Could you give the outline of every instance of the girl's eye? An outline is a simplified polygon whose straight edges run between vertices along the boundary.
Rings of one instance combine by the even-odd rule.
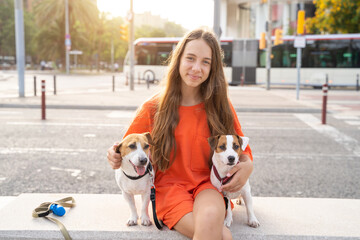
[[[136,149],[136,145],[134,144],[130,144],[129,147],[131,149]]]
[[[149,148],[149,145],[147,143],[144,147],[144,151],[145,150]]]
[[[191,61],[195,59],[192,57],[187,57],[187,59]]]
[[[204,61],[204,64],[209,65],[210,65],[210,62],[208,61]]]

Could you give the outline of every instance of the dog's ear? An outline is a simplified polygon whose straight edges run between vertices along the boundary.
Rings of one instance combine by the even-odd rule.
[[[150,145],[154,145],[152,139],[152,138],[149,132],[144,133],[143,134],[147,139],[147,140]]]
[[[120,148],[122,144],[121,142],[120,145],[119,143],[117,147],[116,145],[115,151],[116,153],[120,153]]]
[[[249,138],[247,137],[238,136],[239,139],[240,137],[241,141],[241,148],[243,152],[246,148],[249,142]]]
[[[215,150],[218,143],[218,139],[220,138],[220,135],[216,135],[218,136],[212,136],[208,138],[208,142],[212,150]]]

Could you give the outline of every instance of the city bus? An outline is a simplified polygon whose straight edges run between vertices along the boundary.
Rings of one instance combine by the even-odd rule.
[[[355,86],[357,78],[360,73],[360,34],[334,34],[332,35],[305,35],[306,45],[302,50],[301,60],[301,69],[300,74],[301,78],[300,85],[307,86],[320,87],[328,80],[329,86]],[[279,84],[294,85],[297,81],[297,70],[296,66],[297,50],[294,46],[294,42],[295,36],[284,36],[282,44],[272,47],[271,74],[271,84]],[[258,55],[258,63],[256,71],[256,84],[265,84],[267,75],[266,68],[266,50],[259,50]]]
[[[327,78],[329,86],[355,86],[356,82],[357,74],[360,74],[360,34],[335,34],[333,35],[306,35],[306,46],[302,50],[301,76],[300,83],[303,86],[310,86],[317,87],[323,85]],[[251,84],[266,84],[266,50],[258,50],[258,39],[245,39],[221,38],[220,44],[224,54],[224,70],[226,79],[230,85]],[[139,38],[134,42],[135,50],[135,55],[134,78],[140,80],[155,82],[161,81],[166,72],[167,64],[167,60],[172,50],[174,49],[180,38]],[[294,46],[294,36],[283,36],[284,43],[276,46],[272,46],[271,77],[270,84],[295,85],[297,81],[296,56],[297,52]],[[124,73],[129,78],[129,54],[127,54],[124,63]]]

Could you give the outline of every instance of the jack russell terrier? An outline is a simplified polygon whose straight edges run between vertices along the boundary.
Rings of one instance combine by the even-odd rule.
[[[150,133],[145,133],[143,134],[131,134],[124,138],[120,144],[116,148],[116,152],[121,154],[122,160],[121,168],[115,170],[115,178],[118,185],[122,191],[124,198],[128,203],[131,211],[130,217],[127,221],[127,225],[130,226],[137,225],[138,216],[135,204],[134,195],[138,195],[141,194],[142,198],[141,221],[141,225],[148,226],[152,224],[148,213],[148,207],[150,199],[151,184],[155,176],[149,158],[150,151],[149,150],[149,145],[152,142]]]
[[[239,158],[241,154],[245,149],[249,141],[249,137],[242,137],[235,135],[220,135],[207,138],[211,148],[214,152],[212,157],[212,161],[213,165],[211,171],[211,181],[214,186],[219,190],[222,185],[229,181],[231,177],[230,178],[226,176],[229,171],[233,167],[239,162]],[[230,199],[235,199],[241,196],[244,200],[247,212],[248,220],[248,225],[255,228],[260,225],[253,211],[251,191],[249,181],[248,179],[246,183],[240,191],[236,192],[223,192],[224,198],[227,202],[227,212],[226,217],[224,221],[224,226],[230,227],[233,220],[232,216],[232,212],[230,204]]]

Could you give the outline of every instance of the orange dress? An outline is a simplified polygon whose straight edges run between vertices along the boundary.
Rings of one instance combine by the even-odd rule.
[[[179,106],[179,123],[175,130],[176,150],[176,157],[173,163],[167,171],[157,171],[155,179],[156,195],[156,210],[158,218],[164,222],[170,229],[186,214],[193,211],[193,205],[196,195],[204,189],[217,189],[210,183],[210,170],[208,165],[211,155],[211,150],[207,140],[210,135],[204,103],[202,103],[192,106]],[[154,116],[159,98],[156,95],[143,104],[126,133],[125,136],[132,133],[136,133],[151,132],[154,120]],[[238,135],[243,136],[242,130],[235,111],[231,105],[234,116],[234,123],[235,129]],[[248,155],[253,160],[251,150],[248,145],[243,153]]]

